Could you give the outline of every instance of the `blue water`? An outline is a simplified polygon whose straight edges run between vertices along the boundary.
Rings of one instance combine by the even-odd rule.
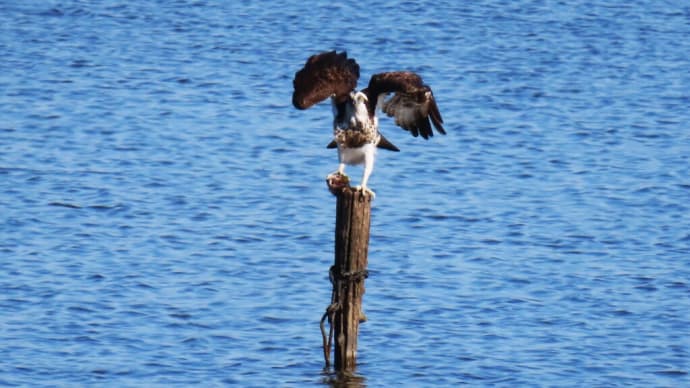
[[[361,326],[357,375],[360,386],[688,386],[690,377],[690,6],[673,1],[489,1],[354,2],[160,1],[143,2],[0,1],[0,386],[324,386],[335,376],[324,368],[318,322],[330,299],[329,267],[332,263],[335,202],[323,179],[338,166],[335,152],[328,150],[331,116],[328,102],[303,112],[291,107],[292,77],[310,54],[329,49],[347,50],[362,65],[361,87],[374,72],[408,69],[419,72],[434,90],[449,133],[427,141],[413,138],[382,117],[382,130],[403,152],[381,152],[370,184],[375,193],[364,310],[370,320]],[[348,168],[355,181],[362,170]]]

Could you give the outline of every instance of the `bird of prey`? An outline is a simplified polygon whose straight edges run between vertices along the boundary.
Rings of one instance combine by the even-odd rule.
[[[360,91],[355,90],[359,76],[359,66],[355,60],[347,57],[346,52],[329,51],[320,53],[309,57],[303,68],[296,72],[293,82],[294,90],[292,98],[293,105],[298,109],[304,110],[330,97],[333,111],[333,139],[327,148],[338,148],[339,167],[337,171],[329,175],[327,179],[344,177],[345,165],[364,165],[361,183],[355,189],[374,195],[367,185],[374,166],[376,147],[398,152],[400,150],[379,132],[376,112],[377,108],[394,118],[397,125],[408,131],[415,137],[420,136],[425,139],[433,136],[432,124],[438,133],[445,134],[442,118],[430,87],[424,84],[420,76],[413,72],[405,71],[386,72],[375,74],[370,78],[368,86]]]

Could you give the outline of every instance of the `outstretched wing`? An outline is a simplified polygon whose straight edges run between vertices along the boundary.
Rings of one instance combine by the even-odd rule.
[[[298,109],[306,109],[330,96],[335,96],[337,102],[343,102],[355,88],[359,77],[359,67],[354,59],[348,59],[346,52],[338,53],[331,51],[311,56],[306,62],[303,68],[296,73],[293,82],[294,90],[292,100],[294,106]]]
[[[420,135],[426,140],[433,135],[432,122],[438,133],[444,134],[446,133],[442,125],[443,121],[430,87],[424,84],[420,76],[412,72],[388,72],[376,74],[371,77],[368,87],[364,91],[369,98],[368,107],[370,114],[374,112],[377,106],[390,117],[394,117],[396,124],[406,130],[410,131],[412,135],[416,137]],[[395,93],[392,97],[384,99],[390,93]]]

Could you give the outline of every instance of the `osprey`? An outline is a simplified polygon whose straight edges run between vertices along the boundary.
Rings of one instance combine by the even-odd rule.
[[[327,146],[338,150],[339,166],[337,171],[329,175],[327,179],[338,179],[344,176],[345,165],[364,165],[362,181],[355,189],[375,195],[367,186],[369,177],[373,169],[376,147],[398,152],[398,148],[380,134],[378,128],[378,119],[375,114],[377,106],[390,117],[394,117],[397,125],[408,131],[415,137],[422,136],[425,140],[433,136],[432,123],[438,133],[445,134],[442,119],[430,87],[424,84],[420,76],[410,71],[387,72],[375,74],[371,77],[367,88],[359,91],[355,90],[359,76],[359,66],[354,59],[348,58],[346,52],[338,53],[331,51],[310,56],[303,68],[296,73],[293,82],[294,90],[292,98],[293,105],[302,111],[330,97],[333,110],[333,141]],[[392,93],[392,97],[386,98]]]

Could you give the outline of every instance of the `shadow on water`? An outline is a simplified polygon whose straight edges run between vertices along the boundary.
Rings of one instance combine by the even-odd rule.
[[[355,388],[366,387],[366,378],[353,372],[336,372],[329,368],[324,368],[322,373],[323,377],[322,380],[323,384],[331,387],[340,388]]]

